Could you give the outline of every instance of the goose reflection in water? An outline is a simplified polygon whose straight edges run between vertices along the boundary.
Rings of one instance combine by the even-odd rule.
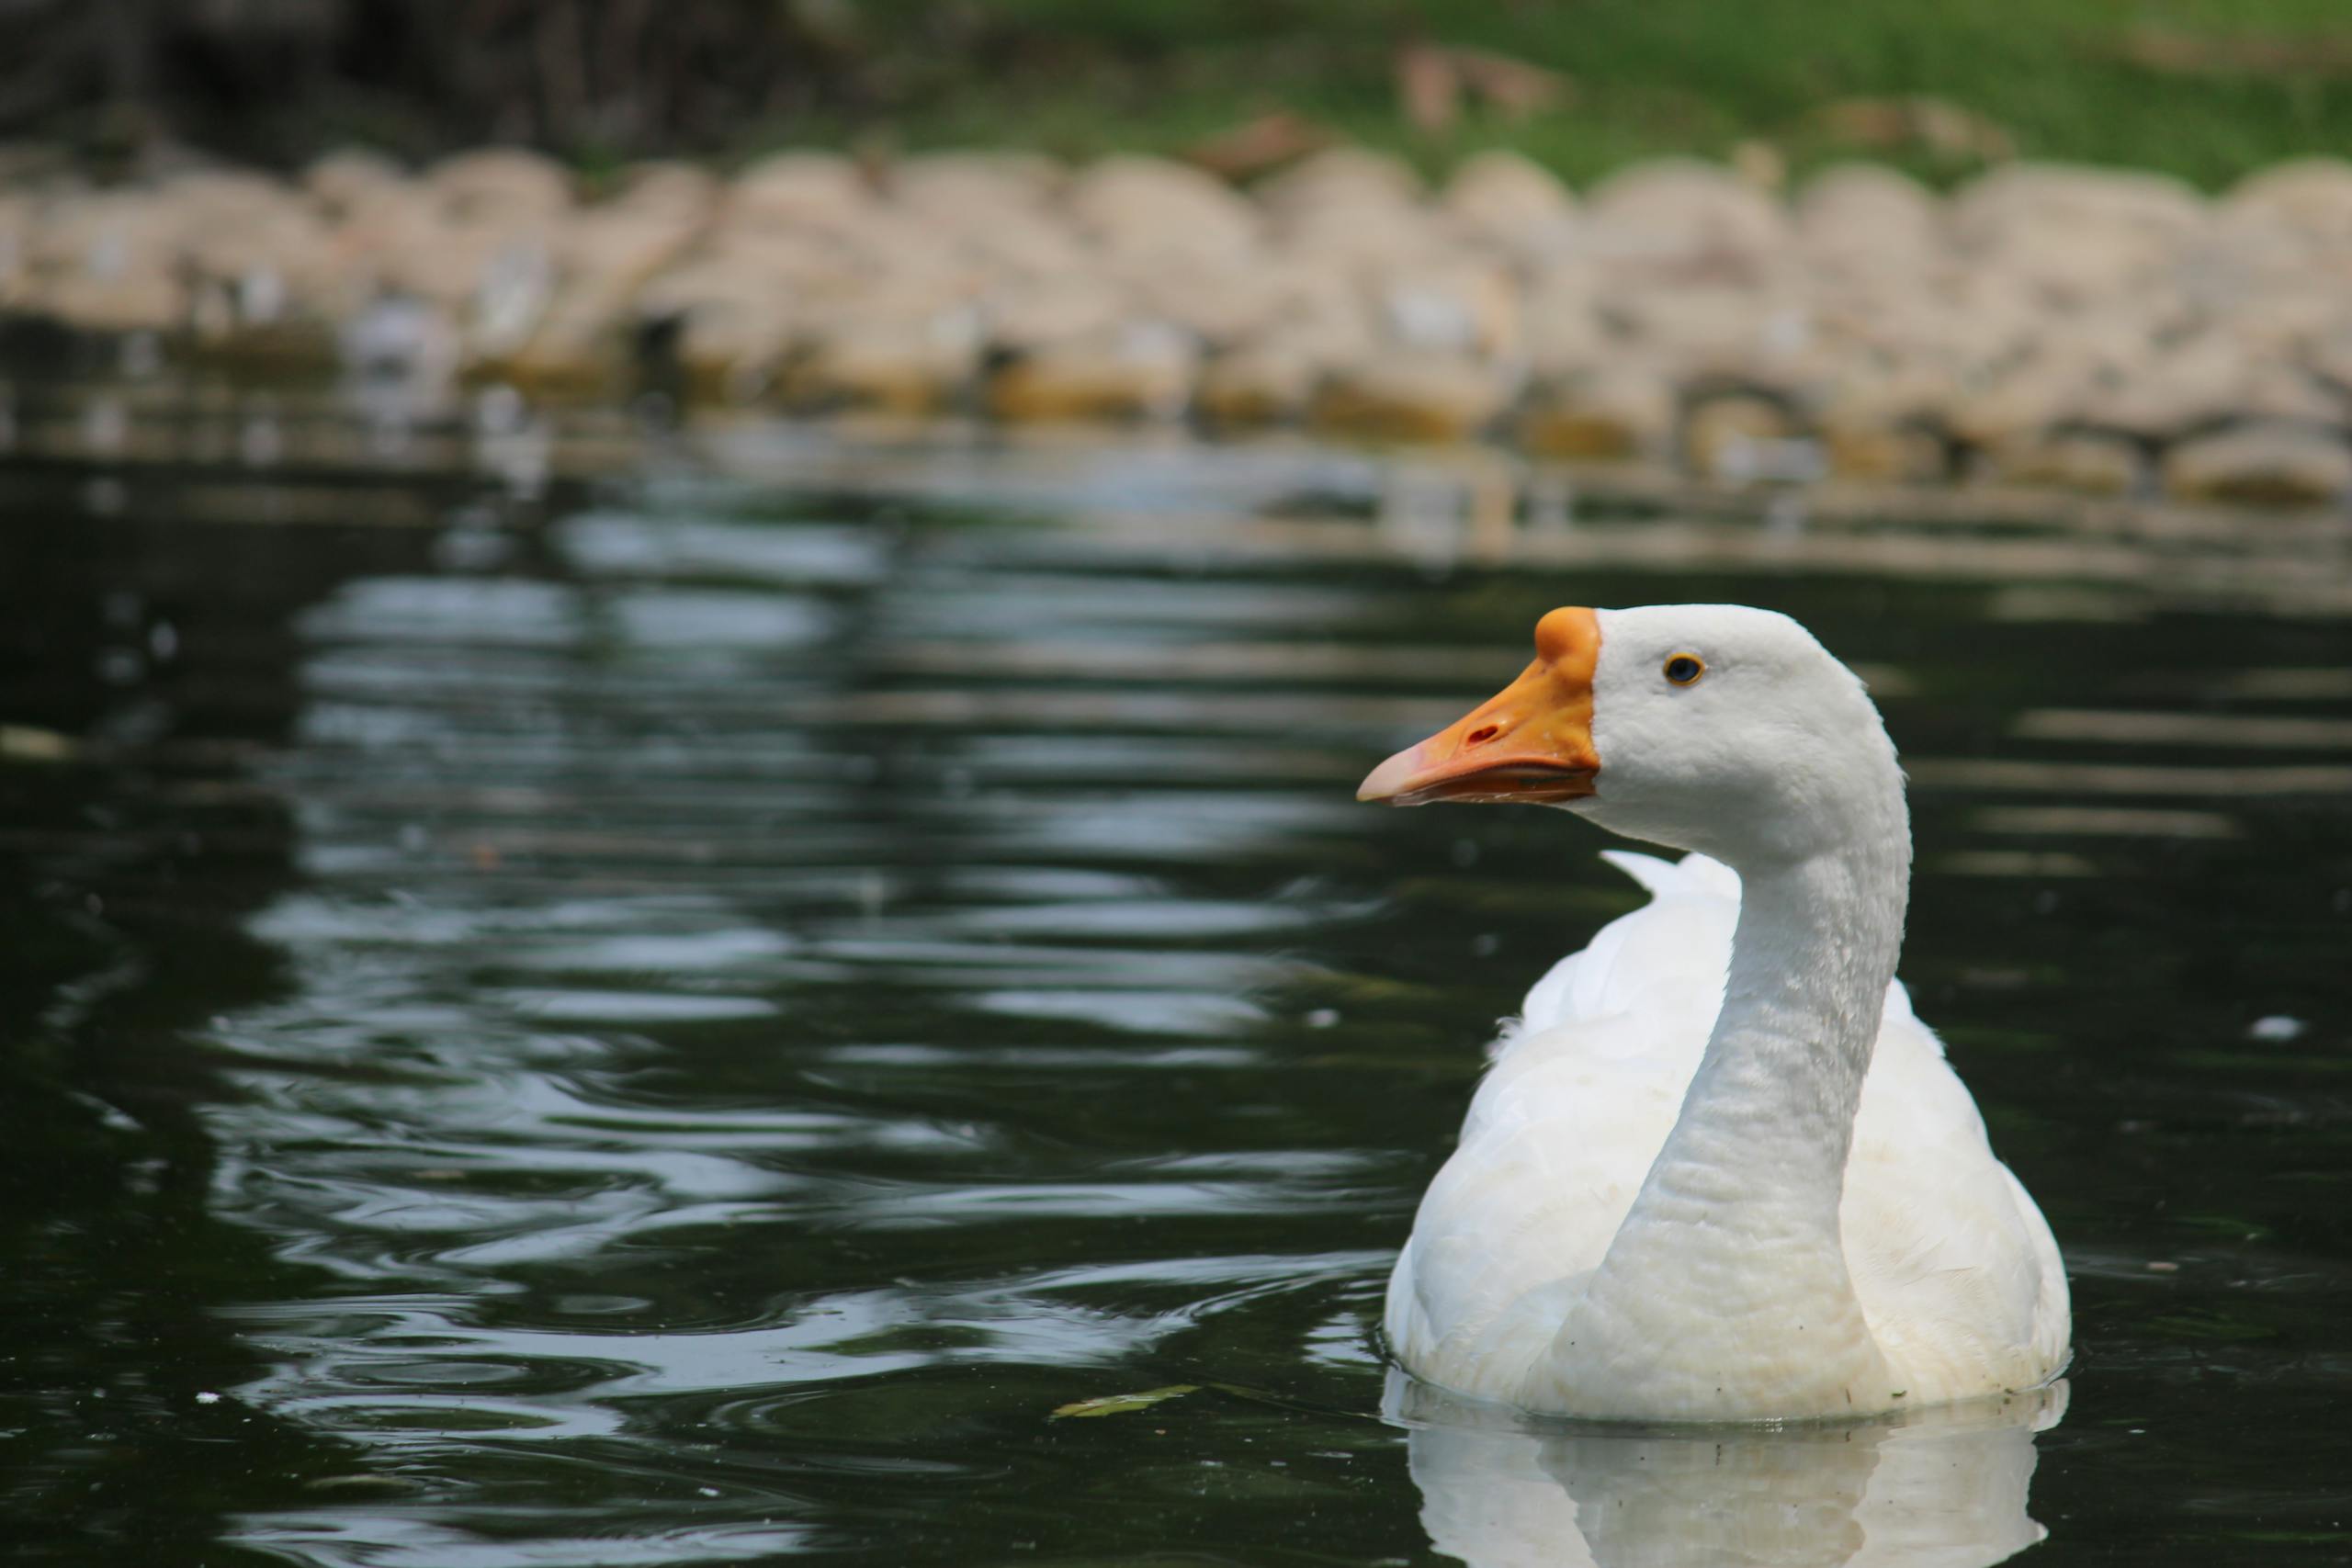
[[[1422,1495],[1420,1520],[1437,1551],[1480,1568],[1665,1568],[1732,1563],[1775,1568],[1986,1568],[2041,1540],[2048,1532],[2027,1513],[2037,1433],[2056,1426],[2067,1404],[2065,1382],[1999,1400],[1937,1407],[1867,1423],[1760,1427],[1669,1427],[1539,1422],[1456,1398],[1391,1368],[1383,1414],[1409,1428],[1409,1471]]]

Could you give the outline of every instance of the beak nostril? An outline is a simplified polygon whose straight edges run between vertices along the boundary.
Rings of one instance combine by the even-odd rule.
[[[1465,746],[1478,746],[1495,739],[1500,732],[1500,726],[1489,724],[1474,730],[1465,737]]]

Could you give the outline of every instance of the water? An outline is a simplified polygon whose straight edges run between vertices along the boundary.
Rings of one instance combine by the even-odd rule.
[[[2340,520],[2241,522],[1968,502],[1898,522],[1868,502],[1777,505],[1762,520],[1630,482],[1598,502],[1470,460],[1398,465],[1301,449],[827,437],[746,422],[666,434],[586,414],[550,428],[494,400],[439,423],[293,395],[87,385],[18,397],[0,471],[0,1517],[16,1561],[448,1568],[675,1563],[1991,1562],[2034,1541],[2037,1562],[2352,1561],[2352,534]],[[2068,1387],[2009,1408],[1777,1436],[1511,1426],[1392,1378],[1372,1337],[1386,1268],[1461,1114],[1490,1026],[1550,961],[1639,896],[1594,859],[1600,836],[1554,813],[1359,808],[1351,790],[1368,764],[1501,685],[1550,605],[1710,598],[1786,608],[1870,675],[1912,772],[1921,864],[1905,975],[2067,1250],[2080,1348]],[[1178,1390],[1091,1416],[1062,1405]]]

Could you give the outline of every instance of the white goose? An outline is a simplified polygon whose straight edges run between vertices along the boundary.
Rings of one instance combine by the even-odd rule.
[[[1623,835],[1691,852],[1679,863],[1611,853],[1654,897],[1547,974],[1499,1042],[1453,1153],[1427,1192],[1388,1289],[1385,1335],[1406,1369],[1446,1389],[1543,1413],[1676,1421],[1847,1416],[1996,1394],[2047,1383],[2069,1356],[2068,1288],[2052,1234],[2030,1197],[1991,1153],[1977,1109],[1894,977],[1908,891],[1911,843],[1896,755],[1860,682],[1792,619],[1751,607],[1686,605],[1552,611],[1536,627],[1537,660],[1494,700],[1373,772],[1359,797],[1398,804],[1519,801],[1563,807]]]

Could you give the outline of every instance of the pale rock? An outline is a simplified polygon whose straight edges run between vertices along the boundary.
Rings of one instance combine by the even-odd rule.
[[[2083,423],[2159,444],[2226,421],[2241,410],[2252,367],[2245,346],[2224,334],[2209,333],[2132,363],[2107,363],[2096,389],[2078,412]]]
[[[1683,460],[1697,473],[1721,481],[1744,482],[1760,478],[1804,479],[1815,460],[1801,452],[1806,433],[1788,408],[1777,400],[1743,393],[1729,393],[1701,398],[1684,409],[1679,434]]]
[[[450,227],[434,193],[419,181],[401,181],[389,184],[354,187],[332,216],[334,249],[344,265],[366,276],[371,284],[392,264],[392,259],[409,248],[430,245]]]
[[[2322,381],[2293,362],[2257,356],[2240,389],[2239,416],[2253,421],[2323,425],[2341,425],[2352,411],[2343,391]]]
[[[1184,412],[1198,366],[1198,349],[1189,334],[1167,323],[1133,321],[1080,338],[1059,341],[1015,357],[989,377],[983,391],[989,411],[999,419],[1016,422],[1116,421],[1172,418]]]
[[[153,193],[183,224],[198,221],[224,225],[245,221],[274,221],[289,218],[314,220],[310,202],[295,188],[266,175],[237,170],[205,169],[185,172],[162,182]]]
[[[664,220],[698,228],[716,218],[725,192],[721,182],[707,169],[689,162],[673,159],[635,162],[620,171],[612,196],[602,210],[629,212],[649,220]]]
[[[280,182],[209,173],[175,177],[158,193],[174,216],[175,263],[191,293],[191,324],[199,338],[217,347],[244,336],[249,353],[278,358],[323,357],[332,343],[327,322],[362,303],[327,221],[306,197]]]
[[[2337,334],[2346,322],[2346,297],[2342,287],[2312,283],[2262,290],[2225,312],[2211,312],[2215,330],[2229,333],[2260,360],[2278,364],[2314,363],[2313,351]]]
[[[1951,229],[1961,252],[1984,266],[2002,270],[2057,304],[2083,305],[2165,275],[2177,255],[2210,227],[2211,213],[2197,192],[2179,181],[2151,174],[2018,163],[1983,176],[1951,198]]]
[[[886,171],[885,189],[892,202],[957,229],[1037,220],[1067,183],[1069,173],[1059,162],[1045,155],[1014,152],[946,152],[911,155],[894,164]]]
[[[971,335],[977,345],[985,345],[987,319],[984,308],[989,281],[985,276],[924,263],[909,256],[892,266],[878,270],[858,288],[837,299],[813,298],[808,301],[820,321],[837,315],[858,316],[865,319],[933,322],[942,333]]]
[[[468,350],[476,374],[495,375],[524,388],[568,395],[616,391],[624,384],[631,344],[650,283],[685,254],[699,236],[709,205],[653,196],[635,200],[625,197],[604,206],[583,209],[551,226],[543,247],[531,242],[509,242],[506,252],[488,261],[466,316]]]
[[[465,320],[469,343],[477,352],[494,355],[510,351],[527,338],[560,278],[551,243],[560,223],[518,223],[514,213],[485,212],[465,221],[450,217],[430,190],[401,187],[375,193],[350,214],[333,238],[333,267],[343,299],[393,294],[424,299]]]
[[[873,284],[879,272],[870,262],[829,237],[808,231],[721,230],[645,285],[649,293],[657,296],[674,286],[693,287],[710,276],[753,280],[766,291],[807,300],[842,300],[856,296]]]
[[[2352,163],[2334,156],[2315,156],[2286,162],[2245,176],[2227,192],[2222,201],[2222,215],[2229,220],[2259,220],[2317,241],[2340,252],[2352,245]]]
[[[2139,288],[2165,276],[2173,266],[2177,247],[2167,236],[2153,231],[2049,215],[2009,224],[1997,236],[1968,252],[1977,264],[2024,283],[2050,303],[2069,308],[2089,305],[2116,293]]]
[[[2054,428],[2080,422],[2091,401],[2108,383],[2109,368],[2101,362],[2059,342],[2052,342],[2037,353],[1989,373],[1962,378],[1946,408],[1946,425],[1955,440],[1973,447],[1988,448],[2008,445]]]
[[[1517,424],[1519,442],[1533,454],[1566,458],[1620,460],[1656,457],[1663,452],[1671,436],[1678,409],[1674,387],[1657,373],[1620,363],[1554,378],[1537,386]]]
[[[2183,181],[2154,173],[2073,165],[2021,162],[2004,164],[1973,181],[1952,196],[1948,211],[1955,238],[1965,247],[1982,246],[2016,224],[2075,223],[2089,227],[2115,227],[2180,242],[2195,235],[2211,219],[2205,199]]]
[[[498,341],[471,348],[468,369],[476,376],[497,378],[529,395],[569,397],[611,397],[625,389],[630,370],[631,340],[615,297],[592,288],[560,291],[533,318],[517,341]]]
[[[40,205],[28,258],[32,270],[44,275],[73,273],[98,280],[146,271],[169,272],[176,258],[175,211],[148,190],[123,189],[63,195]]]
[[[1419,353],[1459,354],[1499,359],[1517,356],[1522,349],[1519,293],[1507,271],[1494,264],[1465,260],[1444,264],[1397,266],[1377,280],[1373,293],[1386,338],[1400,347]]]
[[[637,296],[638,332],[665,336],[690,393],[737,401],[763,389],[775,366],[795,344],[802,323],[790,290],[780,287],[773,271],[721,254],[673,269],[650,281]]]
[[[691,211],[623,202],[582,210],[553,229],[550,236],[554,262],[568,277],[608,280],[612,287],[631,288],[682,257],[701,235],[701,220]]]
[[[553,281],[554,264],[548,248],[556,224],[518,224],[500,220],[458,221],[402,198],[402,193],[384,193],[352,216],[334,237],[336,256],[378,289],[417,296],[455,309],[470,310],[487,292],[512,302]]]
[[[2098,495],[2122,496],[2136,493],[2144,482],[2148,465],[2136,444],[2110,436],[2078,433],[2062,434],[2030,432],[2013,434],[1985,448],[1977,466],[1981,476],[1995,482],[2033,489],[2054,489]]]
[[[1258,425],[1290,422],[1303,415],[1318,383],[1331,361],[1307,342],[1279,336],[1265,342],[1250,344],[1219,354],[1204,367],[1195,394],[1195,406],[1209,421],[1225,425]]]
[[[1457,166],[1440,197],[1442,209],[1463,231],[1521,256],[1536,259],[1571,248],[1577,230],[1576,201],[1565,184],[1545,168],[1516,152],[1496,149],[1476,153]]]
[[[821,236],[822,243],[831,244],[861,272],[876,275],[912,268],[963,265],[950,259],[957,254],[957,247],[942,244],[938,231],[917,215],[876,202],[853,217],[846,217],[838,228]]]
[[[1110,269],[1141,313],[1180,324],[1215,349],[1242,344],[1280,330],[1321,329],[1345,318],[1350,324],[1363,323],[1368,310],[1361,291],[1344,278],[1279,254],[1253,262],[1226,261],[1182,267],[1159,264]]]
[[[788,152],[769,155],[744,167],[729,184],[723,199],[721,222],[730,229],[784,231],[808,230],[828,234],[855,228],[871,218],[878,203],[869,181],[854,160],[836,154],[809,152]]]
[[[1044,278],[1075,275],[1093,267],[1116,272],[1125,265],[1148,264],[1165,271],[1182,272],[1186,268],[1167,264],[1155,257],[1124,258],[1105,255],[1090,245],[1057,214],[1041,210],[1013,213],[998,221],[978,222],[953,234],[952,248],[1002,280]]]
[[[1062,276],[1017,280],[989,290],[982,301],[989,343],[998,349],[1019,355],[1034,355],[1059,344],[1107,339],[1131,318],[1131,302],[1125,291],[1099,276],[1080,272]]]
[[[1351,277],[1366,278],[1401,267],[1442,265],[1458,258],[1461,248],[1419,209],[1381,198],[1323,203],[1277,218],[1274,239],[1278,254],[1293,261]]]
[[[1490,363],[1457,355],[1389,352],[1335,367],[1325,378],[1311,404],[1310,415],[1317,428],[1355,436],[1431,442],[1463,441],[1481,433],[1507,410],[1517,390],[1515,377]]]
[[[1195,404],[1211,419],[1228,423],[1261,423],[1293,420],[1304,414],[1323,378],[1335,367],[1366,362],[1384,353],[1369,313],[1351,289],[1333,289],[1327,278],[1319,291],[1301,296],[1298,306],[1268,322],[1263,331],[1216,355],[1203,371]]]
[[[2295,361],[2340,395],[2352,397],[2352,314],[2345,313],[2343,301],[2339,299],[2328,325],[2311,333],[2299,344]]]
[[[19,309],[32,278],[32,235],[36,222],[37,206],[32,197],[0,191],[0,309]]]
[[[447,217],[461,223],[483,223],[503,229],[552,221],[572,208],[572,180],[561,164],[541,153],[519,148],[485,148],[450,156],[427,170],[423,180],[437,198]]]
[[[910,416],[934,413],[952,404],[978,373],[980,344],[977,312],[950,310],[922,319],[897,315],[854,318],[830,322],[814,330],[803,351],[786,367],[781,383],[785,398],[794,405],[811,408],[868,410]]]
[[[1875,287],[1826,288],[1812,296],[1825,339],[1856,343],[1899,360],[1929,359],[1948,365],[1957,376],[1990,378],[2039,352],[2056,336],[2047,311],[2013,280],[1979,273],[1934,283],[1883,280]]]
[[[1847,478],[1908,482],[1938,480],[1948,475],[1951,457],[1942,434],[1957,388],[1947,367],[1929,359],[1912,358],[1850,364],[1829,378],[1814,414],[1830,469]]]
[[[1815,265],[1858,271],[1929,265],[1945,247],[1940,203],[1923,185],[1895,171],[1873,165],[1848,164],[1826,169],[1808,181],[1794,201],[1794,217],[1801,248]]]
[[[1819,422],[1819,436],[1827,470],[1842,479],[1891,483],[1928,483],[1944,479],[1950,471],[1950,457],[1945,443],[1932,431],[1917,425],[1845,416],[1825,417]]]
[[[141,269],[107,275],[69,271],[36,280],[28,291],[28,305],[31,310],[74,330],[106,334],[174,332],[185,324],[189,302],[184,284],[168,273]]]
[[[1521,308],[1526,355],[1532,372],[1539,379],[1549,380],[1598,369],[1621,352],[1621,345],[1600,310],[1601,292],[1588,276],[1557,269],[1541,276],[1523,296]]]
[[[2165,453],[2161,473],[2165,491],[2177,499],[2276,507],[2339,506],[2352,491],[2352,453],[2338,434],[2300,425],[2267,423],[2251,425],[2182,442]]]
[[[1939,357],[1886,355],[1860,359],[1829,379],[1822,405],[1826,412],[1841,416],[1941,425],[1958,389],[1951,364]]]
[[[1063,207],[1080,231],[1108,249],[1198,256],[1232,255],[1245,253],[1256,243],[1260,218],[1248,200],[1216,177],[1200,169],[1166,160],[1123,154],[1100,161],[1079,172],[1067,189]]]
[[[1817,332],[1807,302],[1800,296],[1734,286],[1704,285],[1623,291],[1611,300],[1606,316],[1617,332],[1649,354],[1677,378],[1737,377],[1778,386],[1796,384],[1811,363]]]
[[[2209,230],[2177,248],[2170,281],[2199,311],[2218,315],[2233,314],[2283,295],[2341,293],[2340,265],[2348,243],[2293,225],[2275,211],[2222,208]]]
[[[1355,146],[1342,145],[1317,151],[1257,185],[1252,193],[1271,214],[1292,215],[1310,208],[1335,203],[1352,206],[1365,201],[1408,206],[1419,201],[1423,183],[1409,164],[1396,157]]]
[[[481,268],[462,317],[469,362],[497,359],[514,354],[537,333],[557,298],[560,278],[545,239],[537,236],[527,239],[506,239]]]
[[[341,217],[365,197],[387,188],[408,183],[408,174],[397,161],[372,150],[344,147],[322,155],[307,165],[300,177],[302,187],[316,204],[331,217]]]
[[[176,211],[152,191],[128,189],[60,196],[41,206],[24,244],[22,268],[29,276],[26,288],[28,308],[74,329],[96,333],[167,332],[183,324],[188,303],[180,270]]]
[[[1657,276],[1659,269],[1704,276],[1748,277],[1790,243],[1792,229],[1781,206],[1726,168],[1695,160],[1675,158],[1643,162],[1607,178],[1587,194],[1585,240],[1592,251],[1635,275]]]

